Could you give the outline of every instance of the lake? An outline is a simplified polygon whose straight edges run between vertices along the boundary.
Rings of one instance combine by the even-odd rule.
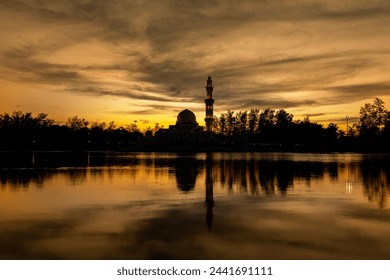
[[[205,153],[187,154],[165,153],[65,152],[0,152],[0,259],[291,259],[390,259],[390,155],[346,154],[254,153]]]

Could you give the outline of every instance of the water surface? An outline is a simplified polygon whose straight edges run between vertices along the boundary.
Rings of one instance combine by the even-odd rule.
[[[390,259],[390,220],[389,199],[390,157],[386,155],[340,154],[255,153],[210,153],[186,154],[164,153],[101,153],[30,152],[26,153],[0,153],[0,259]]]

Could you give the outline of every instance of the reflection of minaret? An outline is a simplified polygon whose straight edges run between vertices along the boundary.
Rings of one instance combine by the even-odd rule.
[[[205,119],[206,127],[206,131],[211,132],[213,128],[214,117],[213,114],[213,107],[214,99],[212,98],[213,86],[214,88],[213,83],[210,76],[209,75],[207,82],[206,89],[207,95],[204,101],[205,101],[206,106],[205,110],[206,115]]]
[[[211,156],[211,154],[207,154],[206,157],[206,185],[205,192],[206,190],[205,197],[205,206],[207,210],[206,211],[206,221],[208,228],[209,232],[211,229],[213,217],[213,209],[214,205],[213,194],[213,187],[212,168],[213,164]]]

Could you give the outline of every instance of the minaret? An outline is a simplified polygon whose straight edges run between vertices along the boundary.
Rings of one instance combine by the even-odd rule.
[[[205,119],[206,127],[206,131],[211,132],[213,128],[214,117],[213,114],[213,107],[214,99],[212,98],[213,86],[214,88],[213,83],[210,76],[209,75],[207,82],[206,89],[207,95],[205,99],[205,105],[206,103],[205,111],[206,115]]]

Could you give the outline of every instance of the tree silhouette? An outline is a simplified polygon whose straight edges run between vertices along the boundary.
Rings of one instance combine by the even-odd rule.
[[[236,131],[237,134],[242,135],[246,135],[247,129],[247,122],[248,120],[247,111],[241,112],[241,111],[237,113],[235,118],[236,120],[236,125],[234,131]]]
[[[293,123],[293,115],[289,113],[288,113],[283,109],[282,109],[275,113],[276,124],[275,122],[275,136],[279,141],[280,142],[285,143],[289,141],[289,136],[291,133],[291,127]]]
[[[69,117],[66,123],[66,126],[71,129],[76,131],[79,130],[87,128],[89,122],[87,121],[83,118],[78,118],[78,116],[74,116],[70,118]]]
[[[248,114],[248,127],[249,135],[253,136],[255,133],[257,128],[259,116],[259,110],[257,109],[251,109],[249,113]]]
[[[36,116],[38,117],[33,117],[32,112],[24,113],[20,111],[16,111],[11,114],[5,113],[0,115],[0,144],[3,149],[9,149],[17,147],[25,149],[29,149],[33,147],[44,139],[46,138],[47,129],[53,125],[54,121],[47,118],[47,114],[41,113]]]
[[[334,143],[339,138],[340,134],[339,127],[334,123],[329,123],[326,129],[325,128],[324,140],[329,143]]]
[[[384,127],[387,121],[388,117],[388,112],[385,108],[384,103],[381,99],[375,98],[372,104],[367,103],[362,107],[360,109],[360,120],[358,124],[358,128],[361,136],[374,136],[379,134]]]

